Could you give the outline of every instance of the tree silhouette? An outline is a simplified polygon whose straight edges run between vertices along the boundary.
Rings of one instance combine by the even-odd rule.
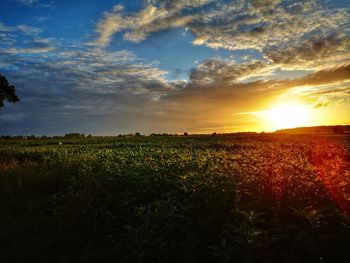
[[[9,84],[9,83],[5,77],[6,76],[4,76],[0,74],[0,109],[4,106],[4,102],[6,101],[12,103],[18,102],[20,100],[16,94],[16,90],[14,86]]]

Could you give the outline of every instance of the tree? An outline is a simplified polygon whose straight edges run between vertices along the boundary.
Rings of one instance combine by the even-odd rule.
[[[4,106],[4,102],[6,101],[12,103],[18,102],[19,100],[18,96],[16,94],[16,90],[14,86],[9,84],[9,83],[6,78],[2,75],[0,73],[0,109]]]

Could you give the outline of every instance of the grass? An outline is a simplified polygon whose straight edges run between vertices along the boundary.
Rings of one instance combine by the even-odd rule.
[[[78,140],[0,140],[0,262],[321,262],[350,262],[350,145],[348,136],[316,136],[300,135],[255,134],[249,135],[184,136],[170,137],[93,138]]]

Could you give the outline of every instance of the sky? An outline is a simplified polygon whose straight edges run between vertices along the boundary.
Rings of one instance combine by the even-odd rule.
[[[0,113],[0,135],[16,135],[25,133],[39,135],[60,135],[73,132],[98,135],[113,135],[139,132],[143,134],[158,133],[213,133],[249,131],[272,131],[283,128],[303,126],[350,124],[350,0],[306,0],[302,1],[262,0],[88,0],[0,0],[0,71],[16,89],[21,101],[14,104],[7,103]]]

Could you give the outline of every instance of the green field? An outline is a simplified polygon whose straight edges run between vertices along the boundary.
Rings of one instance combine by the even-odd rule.
[[[0,262],[199,262],[350,262],[350,144],[348,135],[326,136],[262,134],[199,136],[168,136],[117,138],[105,138],[26,140],[0,140]]]

